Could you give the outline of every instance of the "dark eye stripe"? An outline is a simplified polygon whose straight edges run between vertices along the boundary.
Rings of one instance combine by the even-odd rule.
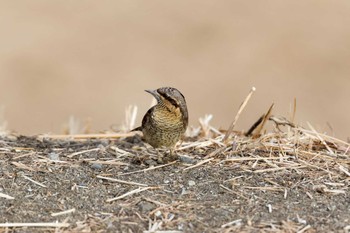
[[[169,96],[167,95],[163,96],[172,104],[175,106],[178,106],[177,102],[175,101],[177,100],[175,100]]]
[[[166,94],[168,93],[160,93],[161,95],[173,105],[177,107],[179,106],[177,102],[175,101],[177,100],[175,100],[171,97]]]

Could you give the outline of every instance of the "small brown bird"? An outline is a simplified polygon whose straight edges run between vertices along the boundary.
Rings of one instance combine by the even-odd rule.
[[[183,135],[188,125],[188,113],[185,98],[176,88],[168,87],[163,87],[156,90],[147,90],[145,91],[153,95],[157,99],[157,104],[148,110],[143,118],[141,126],[132,130],[133,131],[143,131],[143,136],[145,141],[155,148],[164,147],[170,148],[172,150],[175,145]]]

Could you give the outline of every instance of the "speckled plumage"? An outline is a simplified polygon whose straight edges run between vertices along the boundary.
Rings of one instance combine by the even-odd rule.
[[[138,130],[143,132],[143,136],[145,141],[155,148],[164,147],[170,148],[174,146],[181,138],[186,130],[188,123],[188,113],[185,99],[183,95],[176,88],[169,87],[165,87],[155,90],[145,90],[151,94],[155,97],[157,101],[156,105],[149,109],[143,118],[142,122],[142,126],[137,128],[132,131]]]

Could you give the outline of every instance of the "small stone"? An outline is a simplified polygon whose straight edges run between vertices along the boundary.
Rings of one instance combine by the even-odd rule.
[[[162,213],[159,209],[158,211],[155,212],[155,216],[157,217],[161,217]]]
[[[153,166],[157,165],[157,162],[156,161],[151,159],[147,159],[146,161],[145,159],[145,164],[150,165],[148,166]]]
[[[185,195],[189,193],[185,188],[182,188],[181,195]]]
[[[101,170],[102,168],[102,164],[97,163],[93,163],[91,166],[91,168],[98,170]]]
[[[49,159],[55,161],[60,161],[59,154],[55,153],[56,152],[52,152],[48,154]]]
[[[181,156],[178,156],[179,160],[184,163],[190,164],[194,164],[198,161],[197,160],[192,158],[188,156],[183,155],[179,155]]]
[[[100,150],[102,147],[105,147],[109,145],[109,140],[107,139],[101,139],[100,143],[101,141],[101,144],[99,146]]]
[[[147,213],[151,211],[156,208],[156,205],[152,203],[144,201],[143,201],[139,203],[138,206],[142,213]]]
[[[179,223],[177,227],[178,229],[178,230],[182,231],[184,229],[184,225],[185,224],[181,223],[180,224]]]
[[[168,216],[168,221],[172,221],[175,217],[175,215],[171,213],[169,213]]]
[[[189,186],[193,186],[196,185],[195,181],[189,180],[188,183]]]

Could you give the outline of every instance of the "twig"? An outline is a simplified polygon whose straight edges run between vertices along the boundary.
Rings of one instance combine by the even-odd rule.
[[[312,167],[326,172],[331,174],[335,174],[333,172],[320,167],[315,165],[313,165],[303,160],[300,160],[298,161],[310,167]]]
[[[172,165],[173,164],[177,163],[177,161],[172,161],[174,162],[171,162],[167,164],[162,165],[154,167],[150,167],[146,169],[140,170],[135,171],[126,173],[119,174],[117,174],[121,176],[126,175],[138,173],[144,172],[157,169],[160,168]]]
[[[201,142],[194,142],[179,148],[175,149],[175,151],[178,151],[191,148],[193,147],[200,148],[209,146],[213,144],[215,142],[209,141],[203,141]]]
[[[271,191],[275,191],[284,192],[284,189],[281,187],[266,187],[268,186],[262,187],[257,187],[245,186],[240,187],[243,188],[255,190],[260,190]]]
[[[157,231],[149,230],[151,231],[146,230],[148,231],[143,231],[143,233],[183,233],[183,231],[173,230],[155,230]]]
[[[222,162],[233,161],[249,161],[264,160],[274,160],[287,159],[290,157],[270,157],[262,158],[264,157],[256,158],[248,158],[242,157],[244,158],[231,158],[223,160]]]
[[[291,123],[294,124],[296,112],[297,106],[297,102],[296,98],[294,98],[293,111],[291,119]]]
[[[272,205],[270,204],[265,205],[267,206],[269,214],[270,213],[272,213]]]
[[[183,170],[183,171],[198,167],[214,159],[215,158],[211,158],[204,160],[192,166],[188,167],[184,169]]]
[[[10,163],[18,167],[19,168],[31,171],[35,171],[36,170],[32,168],[28,166],[27,166],[24,164],[17,162],[12,162]]]
[[[346,175],[350,177],[350,172],[346,170],[346,168],[341,165],[339,165],[339,170],[340,170],[346,174]]]
[[[241,104],[237,113],[234,120],[231,124],[224,137],[222,141],[225,143],[226,143],[233,130],[234,126],[235,126],[238,119],[243,110],[247,104],[253,93],[256,89],[257,88],[253,87],[252,88],[248,95],[242,104]]]
[[[24,154],[14,157],[13,160],[18,160],[16,159],[22,158],[28,156],[30,156],[37,153],[38,152],[30,152],[25,154]]]
[[[203,158],[205,158],[205,159],[213,157],[222,152],[225,150],[226,150],[227,147],[225,146],[221,147],[220,147]]]
[[[264,114],[261,124],[258,125],[256,129],[256,131],[253,135],[253,137],[258,137],[256,136],[260,135],[261,132],[266,123],[270,116],[274,105],[273,103],[268,110],[266,114]]]
[[[303,132],[307,134],[311,134],[309,133],[315,134],[321,136],[326,139],[330,140],[334,140],[332,141],[343,144],[347,146],[350,146],[350,143],[344,141],[331,136],[327,135],[317,132],[310,130],[304,129],[299,127],[298,130]]]
[[[71,225],[68,223],[62,223],[56,222],[52,222],[50,223],[0,223],[0,227],[56,227],[54,228],[61,227],[68,227]]]
[[[265,118],[265,114],[263,114],[249,129],[245,134],[245,136],[249,137],[250,136],[251,136],[253,132],[262,122]]]
[[[327,149],[330,153],[331,155],[335,155],[335,154],[327,144],[324,140],[319,134],[308,121],[307,123],[309,127],[316,135],[316,136]]]
[[[313,196],[308,192],[306,192],[306,195],[311,199],[313,199]]]
[[[52,139],[90,139],[94,138],[98,139],[105,138],[118,138],[129,137],[134,135],[136,134],[132,132],[129,133],[119,133],[101,134],[82,134],[64,135],[42,135],[38,136],[38,138],[39,140],[47,138]]]
[[[144,231],[144,233],[154,233],[152,232],[157,233],[182,233],[185,231],[171,230],[158,230],[156,231]]]
[[[309,225],[308,225],[306,226],[297,232],[298,233],[302,233],[306,231],[312,227]]]
[[[282,170],[291,169],[295,169],[304,168],[308,166],[292,166],[290,167],[283,167],[273,168],[258,170],[252,171],[255,173],[259,173],[270,172]]]
[[[95,151],[99,151],[101,149],[99,148],[92,148],[94,149],[90,149],[77,152],[73,153],[69,155],[66,156],[69,158],[71,158],[77,155],[83,154],[86,153]]]
[[[0,197],[12,200],[15,199],[15,198],[6,194],[0,193]]]
[[[77,210],[74,208],[71,209],[59,212],[53,213],[52,212],[51,216],[53,216],[53,217],[67,214],[75,212]]]
[[[234,225],[240,224],[242,221],[242,219],[239,219],[232,221],[228,223],[221,225],[221,228],[223,228]]]
[[[122,195],[112,198],[105,200],[108,202],[110,202],[121,199],[134,194],[137,193],[139,193],[145,191],[149,189],[154,189],[159,187],[144,187],[142,188],[138,188],[134,190],[128,192]]]
[[[135,185],[139,186],[148,187],[148,185],[134,182],[130,182],[126,181],[113,178],[101,176],[99,175],[95,177],[98,177],[96,178],[107,180],[114,182],[123,183],[121,184]]]
[[[46,188],[47,186],[30,178],[30,177],[25,176],[27,175],[22,175],[22,177],[34,183],[35,184],[36,184],[42,187]]]
[[[278,129],[282,132],[279,128],[279,125],[285,126],[287,125],[293,128],[295,128],[296,127],[294,123],[291,122],[284,117],[280,116],[271,116],[270,115],[269,120],[275,123],[277,129]]]
[[[86,162],[96,164],[100,164],[113,165],[126,166],[130,164],[128,163],[121,162],[119,161],[111,160],[107,161],[101,160],[83,160]]]

